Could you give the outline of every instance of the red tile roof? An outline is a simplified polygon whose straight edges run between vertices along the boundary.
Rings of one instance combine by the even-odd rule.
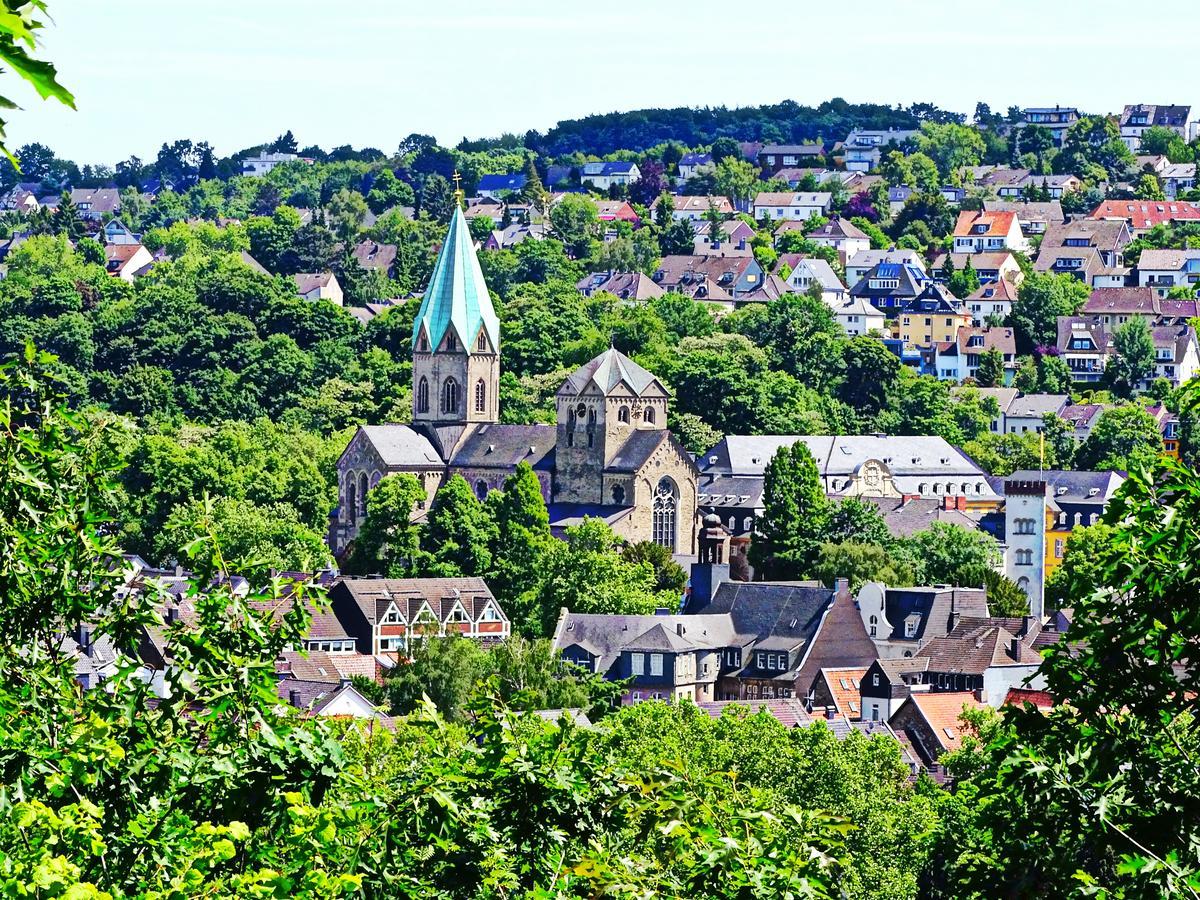
[[[868,667],[836,667],[822,669],[821,673],[829,687],[837,713],[851,719],[858,719],[862,717],[861,706],[860,684],[866,673]]]
[[[1005,705],[1020,705],[1027,702],[1031,703],[1039,709],[1050,709],[1055,705],[1053,698],[1049,692],[1045,691],[1013,687],[1009,689],[1005,699]]]
[[[1200,208],[1193,204],[1185,202],[1107,200],[1098,205],[1091,215],[1091,219],[1122,219],[1128,221],[1132,228],[1142,230],[1151,228],[1155,225],[1173,221],[1200,221]]]
[[[1017,218],[1015,212],[989,212],[965,210],[959,213],[954,233],[954,237],[965,237],[982,235],[1004,237],[1011,233]],[[987,225],[987,232],[976,232],[972,230],[979,225]]]
[[[932,730],[944,751],[956,750],[961,746],[964,727],[959,719],[965,707],[971,709],[983,708],[984,704],[979,701],[973,692],[916,692],[910,695],[910,699]]]

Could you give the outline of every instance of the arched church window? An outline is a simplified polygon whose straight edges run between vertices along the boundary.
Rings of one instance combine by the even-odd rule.
[[[481,330],[478,337],[477,344],[477,350],[481,352],[486,352],[488,349],[488,344],[486,334],[485,332]]]
[[[588,409],[587,426],[588,447],[591,448],[594,446],[594,436],[596,421],[596,413],[594,409]]]
[[[442,414],[457,414],[459,405],[459,391],[457,383],[454,378],[449,378],[443,383],[442,394]]]
[[[367,502],[368,484],[367,474],[364,472],[359,475],[358,479],[359,483],[358,488],[358,499],[359,507],[356,517],[361,516],[365,519]]]
[[[647,407],[644,412],[643,417],[645,422],[652,424],[655,422],[655,412],[653,407]]]
[[[418,383],[417,392],[417,411],[420,413],[428,413],[429,409],[429,386],[426,378],[422,377]]]
[[[348,483],[346,489],[346,519],[349,524],[353,525],[357,524],[357,481],[355,476],[351,473],[348,479]]]
[[[614,485],[611,490],[611,496],[614,504],[623,504],[625,499],[625,489],[620,485]]]
[[[475,388],[475,410],[478,414],[486,411],[486,386],[485,382],[482,378],[477,381]]]
[[[621,423],[629,423],[630,419],[630,412],[628,406],[621,406],[618,412],[618,421]]]
[[[676,548],[678,493],[675,483],[668,477],[664,477],[659,482],[655,490],[652,505],[652,538],[653,542],[674,552]]]
[[[482,480],[478,480],[475,485],[475,492],[479,500],[483,500],[486,499],[489,489],[487,483]]]
[[[448,331],[444,342],[445,350],[452,352],[458,349],[457,337],[453,331]]]
[[[428,352],[429,347],[427,338],[423,329],[418,335],[416,348],[418,352]]]

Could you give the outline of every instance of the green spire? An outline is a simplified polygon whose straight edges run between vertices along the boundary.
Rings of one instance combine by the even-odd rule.
[[[461,345],[469,351],[473,350],[479,331],[484,329],[493,351],[498,352],[500,344],[500,326],[478,260],[467,223],[459,205],[455,203],[451,222],[414,324],[413,343],[415,349],[422,327],[426,332],[430,347],[435,350],[441,343],[448,328],[453,327]]]

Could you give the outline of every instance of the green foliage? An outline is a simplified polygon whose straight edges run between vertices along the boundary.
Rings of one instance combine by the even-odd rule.
[[[763,511],[755,520],[755,532],[750,545],[749,560],[758,576],[767,580],[790,580],[808,577],[814,567],[824,527],[829,514],[829,506],[813,456],[803,441],[778,449],[767,465],[764,474]]]
[[[33,87],[42,99],[55,99],[71,108],[75,108],[74,96],[57,79],[57,71],[54,65],[31,54],[39,48],[39,32],[45,25],[37,16],[46,14],[46,0],[9,0],[0,11],[0,61],[8,71],[12,72]],[[0,149],[16,166],[16,160],[6,144],[5,128],[8,120],[0,119]],[[6,96],[0,96],[0,109],[18,109],[18,103]]]
[[[992,347],[980,355],[978,368],[975,376],[976,382],[980,387],[991,387],[1004,386],[1004,364],[1003,355],[999,349]]]
[[[434,498],[423,533],[426,550],[421,565],[424,574],[442,577],[469,576],[482,576],[490,569],[492,562],[492,550],[496,537],[496,527],[490,515],[462,476],[454,473],[439,489]]]
[[[226,557],[238,569],[270,568],[296,572],[312,572],[328,566],[331,561],[323,534],[308,527],[301,521],[294,507],[283,502],[260,506],[246,499],[222,498],[214,503],[206,499],[175,507],[155,541],[155,559],[176,560],[180,552],[207,523]]]
[[[854,540],[838,543],[822,543],[819,548],[817,558],[813,568],[813,576],[831,588],[839,577],[849,579],[851,590],[856,592],[865,582],[874,581],[894,587],[910,586],[914,583],[912,570],[905,561],[896,557],[889,548],[875,543],[861,543]]]
[[[1140,406],[1128,404],[1104,410],[1100,415],[1088,436],[1079,448],[1076,459],[1077,468],[1085,470],[1121,470],[1130,471],[1152,467],[1164,448],[1157,421]]]
[[[928,529],[917,532],[896,547],[898,555],[911,566],[917,584],[945,584],[967,586],[979,586],[976,582],[984,570],[994,568],[1000,558],[996,540],[984,532],[945,522],[933,522]]]
[[[1153,338],[1146,320],[1140,316],[1136,316],[1116,328],[1112,337],[1114,354],[1105,370],[1105,375],[1115,393],[1124,397],[1131,397],[1154,371],[1155,361],[1155,348]]]
[[[1051,346],[1057,343],[1057,317],[1075,315],[1087,300],[1090,292],[1088,286],[1072,276],[1034,273],[1025,278],[1018,289],[1018,299],[1013,305],[1011,317],[1016,333],[1019,352],[1029,353],[1034,347],[1046,345]]]
[[[344,567],[347,574],[358,575],[378,574],[391,578],[412,576],[421,562],[417,527],[411,521],[417,503],[425,500],[426,492],[420,481],[412,474],[400,473],[386,477],[368,491],[365,499],[366,517],[359,529],[350,554]]]
[[[1047,580],[1045,589],[1047,602],[1056,607],[1069,606],[1077,596],[1088,596],[1102,587],[1107,561],[1112,552],[1113,527],[1102,522],[1091,525],[1077,527],[1072,530],[1067,540],[1063,557],[1059,565]]]

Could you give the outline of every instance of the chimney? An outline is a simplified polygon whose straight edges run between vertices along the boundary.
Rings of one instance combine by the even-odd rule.
[[[1012,637],[1009,643],[1009,654],[1014,661],[1019,660],[1020,658],[1020,650],[1021,642],[1019,637]]]
[[[833,720],[836,715],[836,707],[832,706],[826,706],[824,709],[825,718],[828,720]]]
[[[175,567],[174,574],[176,578],[183,578],[183,570],[182,566],[177,564]]]
[[[947,628],[948,632],[954,631],[960,619],[960,615],[956,608],[956,592],[951,590],[951,603]]]
[[[848,578],[835,578],[834,591],[838,596],[847,595],[849,594],[849,585],[850,583]]]
[[[178,607],[174,605],[169,605],[166,610],[166,623],[170,625],[178,622],[180,617],[180,612]]]
[[[91,630],[90,626],[84,623],[80,623],[77,627],[74,635],[75,640],[79,647],[86,655],[91,656],[92,652]]]
[[[1032,619],[1031,615],[1022,616],[1022,626],[1020,636],[1024,637],[1029,635],[1031,633]]]
[[[296,708],[301,708],[300,690],[293,689],[289,691],[289,704]]]
[[[975,699],[982,703],[988,703],[988,692],[982,688],[975,688],[974,695],[975,693]]]
[[[958,495],[956,498],[956,509],[960,511],[965,511],[967,507],[967,500],[965,495]]]

